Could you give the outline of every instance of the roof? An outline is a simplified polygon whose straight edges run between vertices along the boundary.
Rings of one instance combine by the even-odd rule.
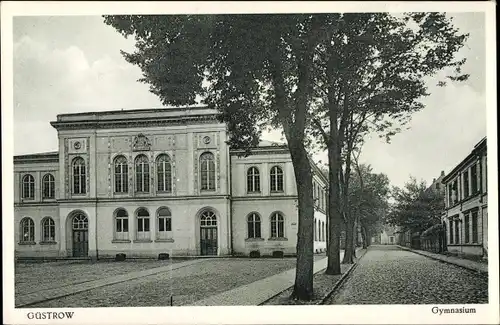
[[[17,163],[30,163],[51,162],[58,162],[59,158],[59,152],[57,151],[52,151],[50,152],[34,153],[30,154],[16,155],[14,157],[14,162]]]
[[[455,174],[481,152],[486,150],[486,144],[487,146],[486,137],[485,137],[475,145],[473,149],[469,154],[444,177],[442,179],[442,183],[444,183],[451,179]]]

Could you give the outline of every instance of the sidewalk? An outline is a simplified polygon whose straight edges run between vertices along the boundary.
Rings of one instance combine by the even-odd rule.
[[[251,305],[256,306],[270,298],[294,285],[295,277],[295,268],[287,271],[244,285],[195,302],[191,306],[240,306]],[[327,267],[327,256],[325,258],[315,261],[313,271],[315,273],[319,272]],[[340,251],[340,259],[342,260],[345,251]]]
[[[441,261],[451,264],[459,266],[476,272],[488,274],[488,264],[473,261],[454,256],[443,255],[426,251],[411,249],[407,247],[398,245],[402,249],[410,251],[430,258]]]
[[[46,290],[43,290],[15,297],[15,307],[21,307],[50,299],[54,299],[81,292],[108,285],[114,284],[139,278],[163,272],[167,272],[207,260],[205,259],[196,259],[187,261],[139,271],[137,271],[96,280],[84,282]]]

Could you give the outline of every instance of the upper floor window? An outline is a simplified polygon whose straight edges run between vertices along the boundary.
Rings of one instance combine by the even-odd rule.
[[[43,186],[43,198],[51,199],[55,198],[55,179],[53,175],[51,174],[45,174],[42,180]]]
[[[55,240],[55,223],[53,219],[49,217],[47,217],[42,220],[42,241],[45,242],[54,242]]]
[[[22,198],[27,199],[34,199],[35,184],[34,177],[30,174],[28,174],[23,177],[22,182]]]
[[[28,217],[21,219],[20,226],[20,242],[26,243],[30,242],[34,242],[35,238],[35,228],[34,223],[32,219]]]
[[[139,208],[136,213],[137,225],[136,239],[141,240],[149,240],[150,238],[150,216],[148,211],[144,208]]]
[[[247,218],[248,234],[248,238],[261,238],[261,221],[260,216],[256,213],[251,213]]]
[[[252,167],[248,169],[247,174],[247,191],[250,192],[260,192],[260,178],[259,171],[256,167]]]
[[[161,154],[163,155],[158,156],[156,164],[157,164],[157,190],[160,192],[172,192],[172,166],[171,161],[169,156],[165,154]]]
[[[136,191],[139,192],[149,192],[149,162],[146,156],[144,155],[140,155],[136,157],[135,161],[136,187]]]
[[[129,238],[129,231],[128,214],[126,210],[122,208],[120,208],[116,210],[115,215],[115,229],[114,238],[117,240],[128,240]]]
[[[201,154],[200,159],[201,185],[201,190],[207,190],[205,191],[215,190],[215,164],[214,155],[209,152]]]
[[[282,192],[283,190],[283,173],[282,169],[278,166],[275,166],[271,168],[270,176],[271,188],[271,192]]]
[[[471,168],[471,190],[473,196],[475,194],[479,191],[478,182],[477,164],[474,164]]]
[[[463,186],[464,184],[463,193],[463,197],[466,198],[469,196],[469,174],[467,169],[463,174]]]
[[[128,166],[127,159],[123,156],[119,156],[114,159],[114,173],[115,193],[127,193],[128,191]]]
[[[281,238],[285,236],[284,231],[284,217],[278,212],[276,212],[272,214],[271,219],[271,237],[274,238]]]
[[[73,160],[73,194],[85,194],[86,192],[86,173],[85,162],[83,158],[79,157],[78,157]]]
[[[159,209],[158,208],[157,217],[158,233],[157,235],[159,239],[165,239],[171,237],[172,225],[172,216],[171,212],[168,208],[164,207],[163,207]]]
[[[317,224],[317,221],[318,220],[314,219],[314,241],[317,241],[318,240],[317,236],[318,238],[317,232],[318,228]]]

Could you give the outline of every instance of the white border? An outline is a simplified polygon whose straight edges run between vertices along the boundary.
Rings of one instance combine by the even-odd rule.
[[[462,324],[499,323],[498,268],[498,203],[497,182],[498,176],[496,126],[496,37],[495,2],[314,2],[113,2],[2,2],[1,18],[2,110],[2,198],[3,260],[4,264],[3,289],[5,324],[49,324],[53,323],[76,324],[96,324],[100,323],[119,324],[190,324],[194,323],[269,324],[293,323],[297,324],[344,323],[400,324],[407,323],[432,324]],[[486,12],[486,53],[487,63],[486,76],[488,156],[489,192],[488,202],[489,230],[489,305],[466,305],[476,308],[477,314],[451,314],[439,316],[431,312],[432,305],[400,305],[310,306],[297,307],[293,306],[237,307],[180,307],[55,309],[51,311],[75,311],[74,319],[54,320],[28,320],[26,316],[29,311],[48,311],[48,309],[14,309],[13,262],[14,258],[13,217],[13,118],[12,17],[18,15],[71,15],[173,13],[264,13],[275,12],[284,13],[293,11],[302,13],[378,11],[400,12],[407,11]]]

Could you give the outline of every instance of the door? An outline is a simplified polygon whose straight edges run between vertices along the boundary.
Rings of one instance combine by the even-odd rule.
[[[72,235],[73,243],[72,241],[73,247],[73,257],[84,257],[88,256],[88,219],[83,213],[79,213],[74,216],[72,223],[72,228],[73,232]]]
[[[76,257],[84,257],[88,256],[88,231],[86,230],[73,230],[73,256]]]
[[[201,255],[217,255],[217,227],[203,227],[200,229],[201,237]]]

